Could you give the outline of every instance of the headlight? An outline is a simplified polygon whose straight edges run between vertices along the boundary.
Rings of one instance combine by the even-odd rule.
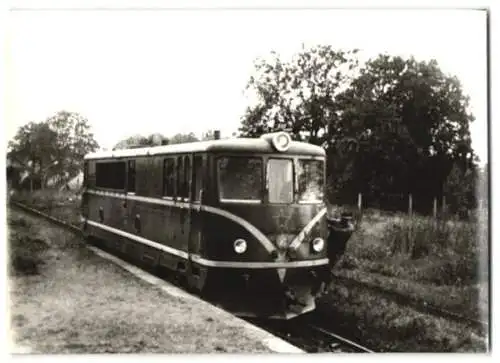
[[[241,254],[245,252],[247,248],[247,244],[245,240],[243,239],[238,239],[234,241],[234,249],[236,253]]]
[[[272,142],[274,146],[277,150],[281,152],[286,151],[289,147],[291,142],[291,138],[290,137],[287,133],[281,132],[279,133],[278,133],[273,137]]]
[[[318,237],[319,238],[315,238],[312,242],[312,247],[315,252],[319,252],[323,250],[325,244],[323,239]]]
[[[287,151],[290,146],[291,146],[292,140],[289,134],[285,132],[281,131],[280,132],[268,133],[261,135],[261,138],[264,139],[272,145],[276,150],[280,152],[284,152]]]

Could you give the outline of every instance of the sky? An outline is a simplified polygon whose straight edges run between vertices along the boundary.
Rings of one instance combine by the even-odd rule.
[[[487,119],[486,12],[459,10],[272,10],[104,11],[76,11],[15,11],[10,13],[7,37],[7,70],[6,137],[11,140],[20,125],[33,121],[42,121],[62,109],[80,113],[88,119],[97,140],[102,147],[110,148],[122,139],[135,134],[147,135],[156,132],[166,135],[193,132],[198,135],[209,129],[220,129],[224,137],[239,129],[241,117],[250,101],[243,93],[252,72],[254,60],[275,50],[285,59],[301,49],[303,45],[328,44],[340,49],[361,48],[363,60],[384,53],[425,60],[436,59],[443,72],[458,76],[465,94],[470,96],[471,108],[476,120],[471,126],[473,147],[484,164],[487,157]]]

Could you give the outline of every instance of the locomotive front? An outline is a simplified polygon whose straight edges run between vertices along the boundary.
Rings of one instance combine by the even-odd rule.
[[[204,219],[204,235],[203,239],[204,261],[212,261],[208,275],[214,295],[225,306],[241,315],[275,318],[290,318],[315,309],[315,298],[329,275],[328,242],[328,229],[324,199],[325,181],[325,153],[322,148],[305,143],[295,142],[285,133],[265,134],[261,139],[246,142],[240,139],[240,144],[232,150],[217,150],[214,157],[215,196],[213,205],[220,212],[214,213],[215,208],[207,207],[208,215]]]

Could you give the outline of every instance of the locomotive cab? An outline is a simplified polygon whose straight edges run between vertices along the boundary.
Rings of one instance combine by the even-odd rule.
[[[327,248],[328,228],[326,221],[326,208],[323,200],[324,193],[325,158],[323,149],[307,144],[293,142],[287,133],[264,134],[260,139],[261,148],[248,153],[243,150],[226,150],[215,155],[215,193],[218,207],[241,218],[252,227],[252,233],[247,233],[226,220],[209,222],[206,237],[214,236],[214,240],[207,240],[207,253],[217,255],[212,257],[241,263],[244,269],[223,271],[225,278],[216,277],[220,288],[215,289],[221,298],[224,293],[231,294],[235,291],[248,294],[258,300],[260,295],[266,296],[279,295],[280,307],[274,313],[267,312],[262,315],[276,315],[277,311],[283,311],[286,316],[292,316],[314,309],[314,297],[329,272]],[[223,228],[225,232],[224,238],[217,233]],[[222,246],[230,246],[232,251]]]

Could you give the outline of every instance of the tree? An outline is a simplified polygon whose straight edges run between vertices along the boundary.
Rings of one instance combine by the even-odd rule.
[[[147,137],[137,134],[130,137],[119,142],[114,146],[113,150],[121,149],[125,149],[147,147],[157,146],[159,145],[176,144],[199,141],[193,133],[185,134],[177,134],[170,138],[166,137],[159,133],[153,133]]]
[[[334,98],[350,80],[357,65],[357,60],[353,57],[357,51],[338,51],[329,46],[317,46],[310,49],[305,49],[299,53],[288,62],[282,61],[278,55],[273,52],[271,60],[260,59],[255,62],[256,75],[251,77],[246,89],[257,96],[258,102],[247,109],[242,121],[240,132],[242,136],[253,137],[259,136],[263,133],[279,130],[289,130],[295,140],[300,140],[319,145],[323,144],[328,131],[328,126],[336,121],[336,107]]]
[[[349,156],[355,165],[352,169],[354,173],[347,181],[368,197],[379,199],[390,193],[409,194],[417,195],[422,204],[430,208],[433,197],[443,195],[446,181],[455,163],[459,163],[464,173],[474,173],[476,159],[471,144],[469,124],[475,119],[468,111],[468,98],[464,96],[458,79],[444,74],[439,68],[436,61],[418,62],[413,58],[407,59],[382,55],[369,61],[348,89],[336,98],[340,111],[338,115],[342,125],[340,129],[330,128],[329,143],[333,144],[338,140],[348,136],[355,144],[356,153]],[[332,174],[342,174],[343,170],[333,169]],[[331,154],[334,160],[336,154]]]
[[[193,142],[199,141],[197,137],[192,132],[188,134],[183,134],[179,133],[175,135],[169,139],[169,144],[177,144]]]
[[[58,164],[52,169],[56,172],[55,184],[64,184],[78,175],[83,169],[83,159],[86,154],[97,150],[98,146],[93,134],[90,130],[90,126],[87,119],[78,113],[65,111],[58,112],[46,121],[50,128],[57,134],[57,138],[55,147],[56,151],[56,157]]]
[[[475,119],[468,111],[468,101],[457,78],[443,74],[435,61],[424,62],[385,55],[370,60],[360,68],[355,58],[356,51],[347,52],[334,50],[328,46],[319,46],[300,52],[291,62],[283,62],[274,52],[271,60],[259,60],[256,64],[256,75],[250,78],[248,88],[256,93],[258,102],[248,108],[242,120],[240,131],[244,136],[254,136],[282,129],[289,130],[295,139],[323,146],[327,149],[329,192],[330,199],[339,203],[352,203],[357,192],[363,192],[365,200],[383,204],[394,194],[407,197],[408,192],[420,196],[417,200],[428,208],[432,208],[432,199],[443,194],[447,178],[456,162],[465,173],[473,172],[477,161],[471,146],[469,125]]]
[[[42,188],[46,186],[49,179],[53,179],[56,184],[62,184],[78,175],[83,170],[83,159],[84,155],[97,149],[98,145],[90,131],[87,119],[76,113],[62,111],[42,122],[32,122],[19,128],[17,134],[9,143],[8,157],[18,163],[29,176],[31,185],[29,189],[33,189],[33,183],[37,180]]]
[[[57,141],[57,134],[51,129],[47,123],[39,123],[31,122],[20,127],[17,133],[9,143],[9,147],[8,158],[20,166],[29,180],[31,192],[34,188],[34,183],[40,184],[44,187],[51,166],[55,164],[57,157],[56,143]]]
[[[116,144],[113,149],[115,150],[120,149],[127,149],[134,148],[149,147],[169,144],[169,139],[161,134],[159,133],[153,133],[147,137],[137,134],[121,141]]]
[[[446,203],[449,211],[453,213],[458,213],[465,217],[467,210],[470,210],[476,207],[476,185],[478,174],[476,169],[464,169],[459,163],[455,163],[445,182],[444,190],[444,194],[446,197]]]

